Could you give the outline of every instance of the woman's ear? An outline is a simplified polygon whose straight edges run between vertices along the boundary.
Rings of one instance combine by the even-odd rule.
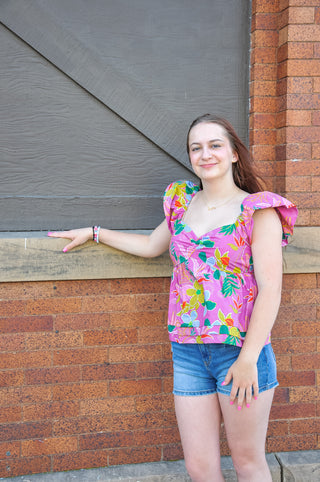
[[[234,163],[238,162],[238,153],[235,151],[233,151],[232,163]]]

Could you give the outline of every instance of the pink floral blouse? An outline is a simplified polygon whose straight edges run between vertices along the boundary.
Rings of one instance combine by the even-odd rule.
[[[169,229],[172,234],[170,245],[170,254],[173,264],[173,271],[171,283],[168,318],[169,337],[171,341],[182,343],[223,343],[241,346],[246,334],[257,293],[257,285],[254,275],[251,247],[251,239],[253,227],[253,214],[256,210],[272,207],[276,209],[282,223],[283,231],[282,246],[288,245],[288,238],[292,233],[298,209],[289,200],[270,192],[260,192],[248,195],[243,201],[240,213],[235,223],[222,226],[213,230],[198,238],[188,225],[181,220],[193,196],[200,190],[192,181],[173,182],[167,187],[164,197],[164,210]]]

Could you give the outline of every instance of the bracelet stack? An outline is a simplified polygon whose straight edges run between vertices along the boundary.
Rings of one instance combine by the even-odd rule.
[[[94,226],[92,227],[93,233],[93,241],[96,241],[94,242],[99,243],[99,236],[100,230],[100,226]]]

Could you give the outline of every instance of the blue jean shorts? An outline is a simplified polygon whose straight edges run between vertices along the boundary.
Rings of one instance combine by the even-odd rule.
[[[237,359],[241,350],[241,347],[225,344],[180,344],[176,342],[172,342],[172,351],[174,375],[174,385],[173,394],[183,396],[197,396],[218,393],[230,395],[232,385],[232,381],[227,385],[221,386],[230,367]],[[278,385],[276,369],[276,362],[274,353],[271,344],[263,346],[257,363],[259,391],[260,393]]]

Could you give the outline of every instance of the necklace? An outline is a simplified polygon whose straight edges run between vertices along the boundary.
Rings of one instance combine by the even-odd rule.
[[[227,199],[227,200],[222,203],[219,204],[215,206],[209,206],[206,200],[204,193],[203,192],[203,197],[205,202],[206,208],[207,206],[208,211],[211,211],[216,209],[229,203],[230,202],[236,197],[237,193],[232,196],[232,197]]]

